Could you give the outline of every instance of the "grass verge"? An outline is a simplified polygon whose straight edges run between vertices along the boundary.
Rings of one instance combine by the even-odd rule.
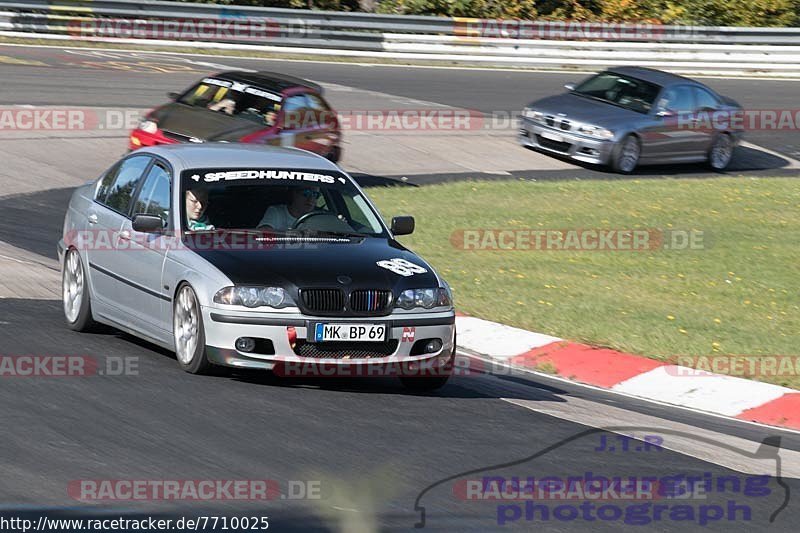
[[[639,354],[659,360],[675,361],[677,356],[798,356],[800,352],[800,308],[798,270],[800,263],[800,189],[795,180],[780,178],[720,178],[703,180],[687,179],[553,182],[508,181],[466,182],[411,188],[370,189],[369,193],[385,215],[410,214],[417,218],[418,231],[400,240],[430,261],[453,286],[458,309],[467,314],[573,340]],[[634,251],[462,250],[450,242],[455,231],[482,228],[501,229],[642,229],[703,231],[703,249]],[[778,376],[761,375],[754,378],[800,389],[800,368],[794,366],[791,372],[784,368]]]

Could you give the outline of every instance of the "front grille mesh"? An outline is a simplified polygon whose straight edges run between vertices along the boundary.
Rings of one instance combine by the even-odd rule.
[[[322,359],[366,359],[386,357],[393,354],[396,350],[398,345],[398,339],[393,339],[382,342],[333,342],[311,343],[301,339],[298,339],[294,349],[295,354],[302,357]]]
[[[540,135],[536,135],[536,139],[538,144],[543,147],[552,150],[564,153],[568,153],[572,143],[554,141],[546,138]]]
[[[350,310],[357,312],[378,312],[386,310],[392,302],[392,293],[388,290],[354,290],[350,295]]]
[[[339,289],[303,289],[300,292],[303,303],[306,309],[316,313],[325,312],[340,313],[344,311],[344,305],[345,301],[343,292]]]

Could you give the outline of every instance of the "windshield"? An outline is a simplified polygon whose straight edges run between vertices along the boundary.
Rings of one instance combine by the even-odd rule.
[[[183,95],[178,101],[183,104],[249,120],[260,125],[271,126],[275,123],[282,99],[281,95],[256,87],[245,84],[212,78],[206,78]]]
[[[658,85],[638,79],[610,72],[603,72],[584,81],[573,90],[573,94],[584,96],[599,100],[640,113],[648,113],[652,107],[661,89]]]
[[[238,168],[190,169],[182,173],[183,195],[182,222],[184,228],[190,231],[246,230],[277,232],[303,232],[377,236],[385,234],[377,215],[350,179],[336,171]]]

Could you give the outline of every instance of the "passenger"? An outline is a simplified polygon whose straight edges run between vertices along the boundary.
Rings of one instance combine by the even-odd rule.
[[[189,230],[214,230],[214,226],[210,224],[205,212],[208,205],[208,191],[205,189],[186,190],[185,201],[185,207]]]

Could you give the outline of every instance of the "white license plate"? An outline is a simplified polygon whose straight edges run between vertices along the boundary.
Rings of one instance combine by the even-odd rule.
[[[386,326],[378,324],[359,324],[349,323],[345,324],[327,323],[317,323],[315,327],[314,342],[338,341],[361,342],[381,342],[385,340],[386,336]]]
[[[560,142],[564,142],[564,138],[560,135],[551,133],[544,131],[543,130],[540,134],[542,137],[553,141]]]

